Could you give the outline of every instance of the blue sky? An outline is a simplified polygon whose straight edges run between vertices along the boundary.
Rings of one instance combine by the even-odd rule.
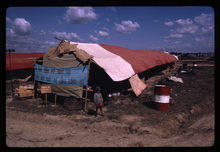
[[[131,49],[152,49],[158,51],[179,52],[183,53],[214,52],[215,14],[213,7],[192,7],[188,6],[182,7],[127,7],[105,7],[9,7],[6,11],[6,49],[15,49],[16,52],[21,53],[47,52],[49,48],[59,44],[59,40],[54,39],[54,37],[76,42],[89,43],[107,44],[120,46]]]

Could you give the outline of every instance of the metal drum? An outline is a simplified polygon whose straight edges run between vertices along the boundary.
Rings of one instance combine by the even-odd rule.
[[[167,111],[169,110],[169,106],[170,92],[170,87],[166,87],[165,85],[155,85],[154,94],[154,108],[158,110],[159,111]]]

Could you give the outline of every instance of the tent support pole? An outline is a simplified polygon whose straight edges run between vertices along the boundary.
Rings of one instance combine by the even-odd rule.
[[[86,112],[87,100],[88,86],[89,75],[90,67],[91,57],[88,62],[89,67],[88,71],[88,75],[86,87],[85,99],[84,112]]]
[[[33,94],[33,99],[35,99],[35,81],[34,79],[34,83]]]
[[[47,108],[47,92],[45,95],[46,106]]]
[[[56,105],[57,94],[55,92],[55,107]]]

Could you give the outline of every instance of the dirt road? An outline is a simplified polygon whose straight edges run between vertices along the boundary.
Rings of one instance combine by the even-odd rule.
[[[6,145],[10,147],[202,147],[213,146],[215,142],[215,118],[214,77],[214,67],[203,67],[196,69],[194,73],[184,74],[179,74],[178,77],[182,78],[185,83],[180,83],[167,81],[159,82],[168,86],[172,89],[170,96],[176,101],[175,106],[170,106],[168,111],[157,111],[152,107],[153,101],[153,90],[149,90],[146,94],[139,97],[135,97],[131,95],[122,95],[125,99],[119,104],[113,104],[104,106],[104,111],[105,117],[99,115],[96,119],[94,115],[95,106],[93,102],[88,102],[88,112],[76,111],[69,111],[64,109],[62,104],[59,104],[55,107],[53,102],[48,102],[48,107],[45,107],[45,102],[41,99],[24,99],[20,100],[7,98],[6,103]]]
[[[6,132],[7,130],[6,142],[7,146],[12,147],[131,147],[156,147],[160,146],[165,147],[174,147],[179,146],[183,147],[206,146],[212,146],[214,143],[214,116],[212,115],[205,116],[197,121],[189,127],[188,131],[180,135],[172,137],[166,137],[166,133],[161,132],[154,128],[149,126],[141,127],[140,125],[142,117],[125,115],[120,118],[123,121],[111,121],[100,116],[97,118],[90,116],[73,115],[68,117],[64,116],[54,116],[46,114],[42,115],[30,114],[21,111],[17,111],[6,109],[7,119]],[[82,121],[96,121],[91,124],[84,122],[76,122],[80,119]]]

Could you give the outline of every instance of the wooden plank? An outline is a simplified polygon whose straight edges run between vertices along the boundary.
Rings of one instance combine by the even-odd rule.
[[[83,99],[85,99],[89,101],[91,100],[87,98],[87,99],[83,97],[81,98]]]
[[[95,91],[93,89],[89,89],[89,90],[87,88],[87,90],[92,92],[93,91]],[[83,91],[86,91],[86,89],[83,89]]]
[[[19,96],[24,96],[22,97],[29,96],[33,96],[33,91],[27,91],[25,92],[18,92],[19,94]]]

